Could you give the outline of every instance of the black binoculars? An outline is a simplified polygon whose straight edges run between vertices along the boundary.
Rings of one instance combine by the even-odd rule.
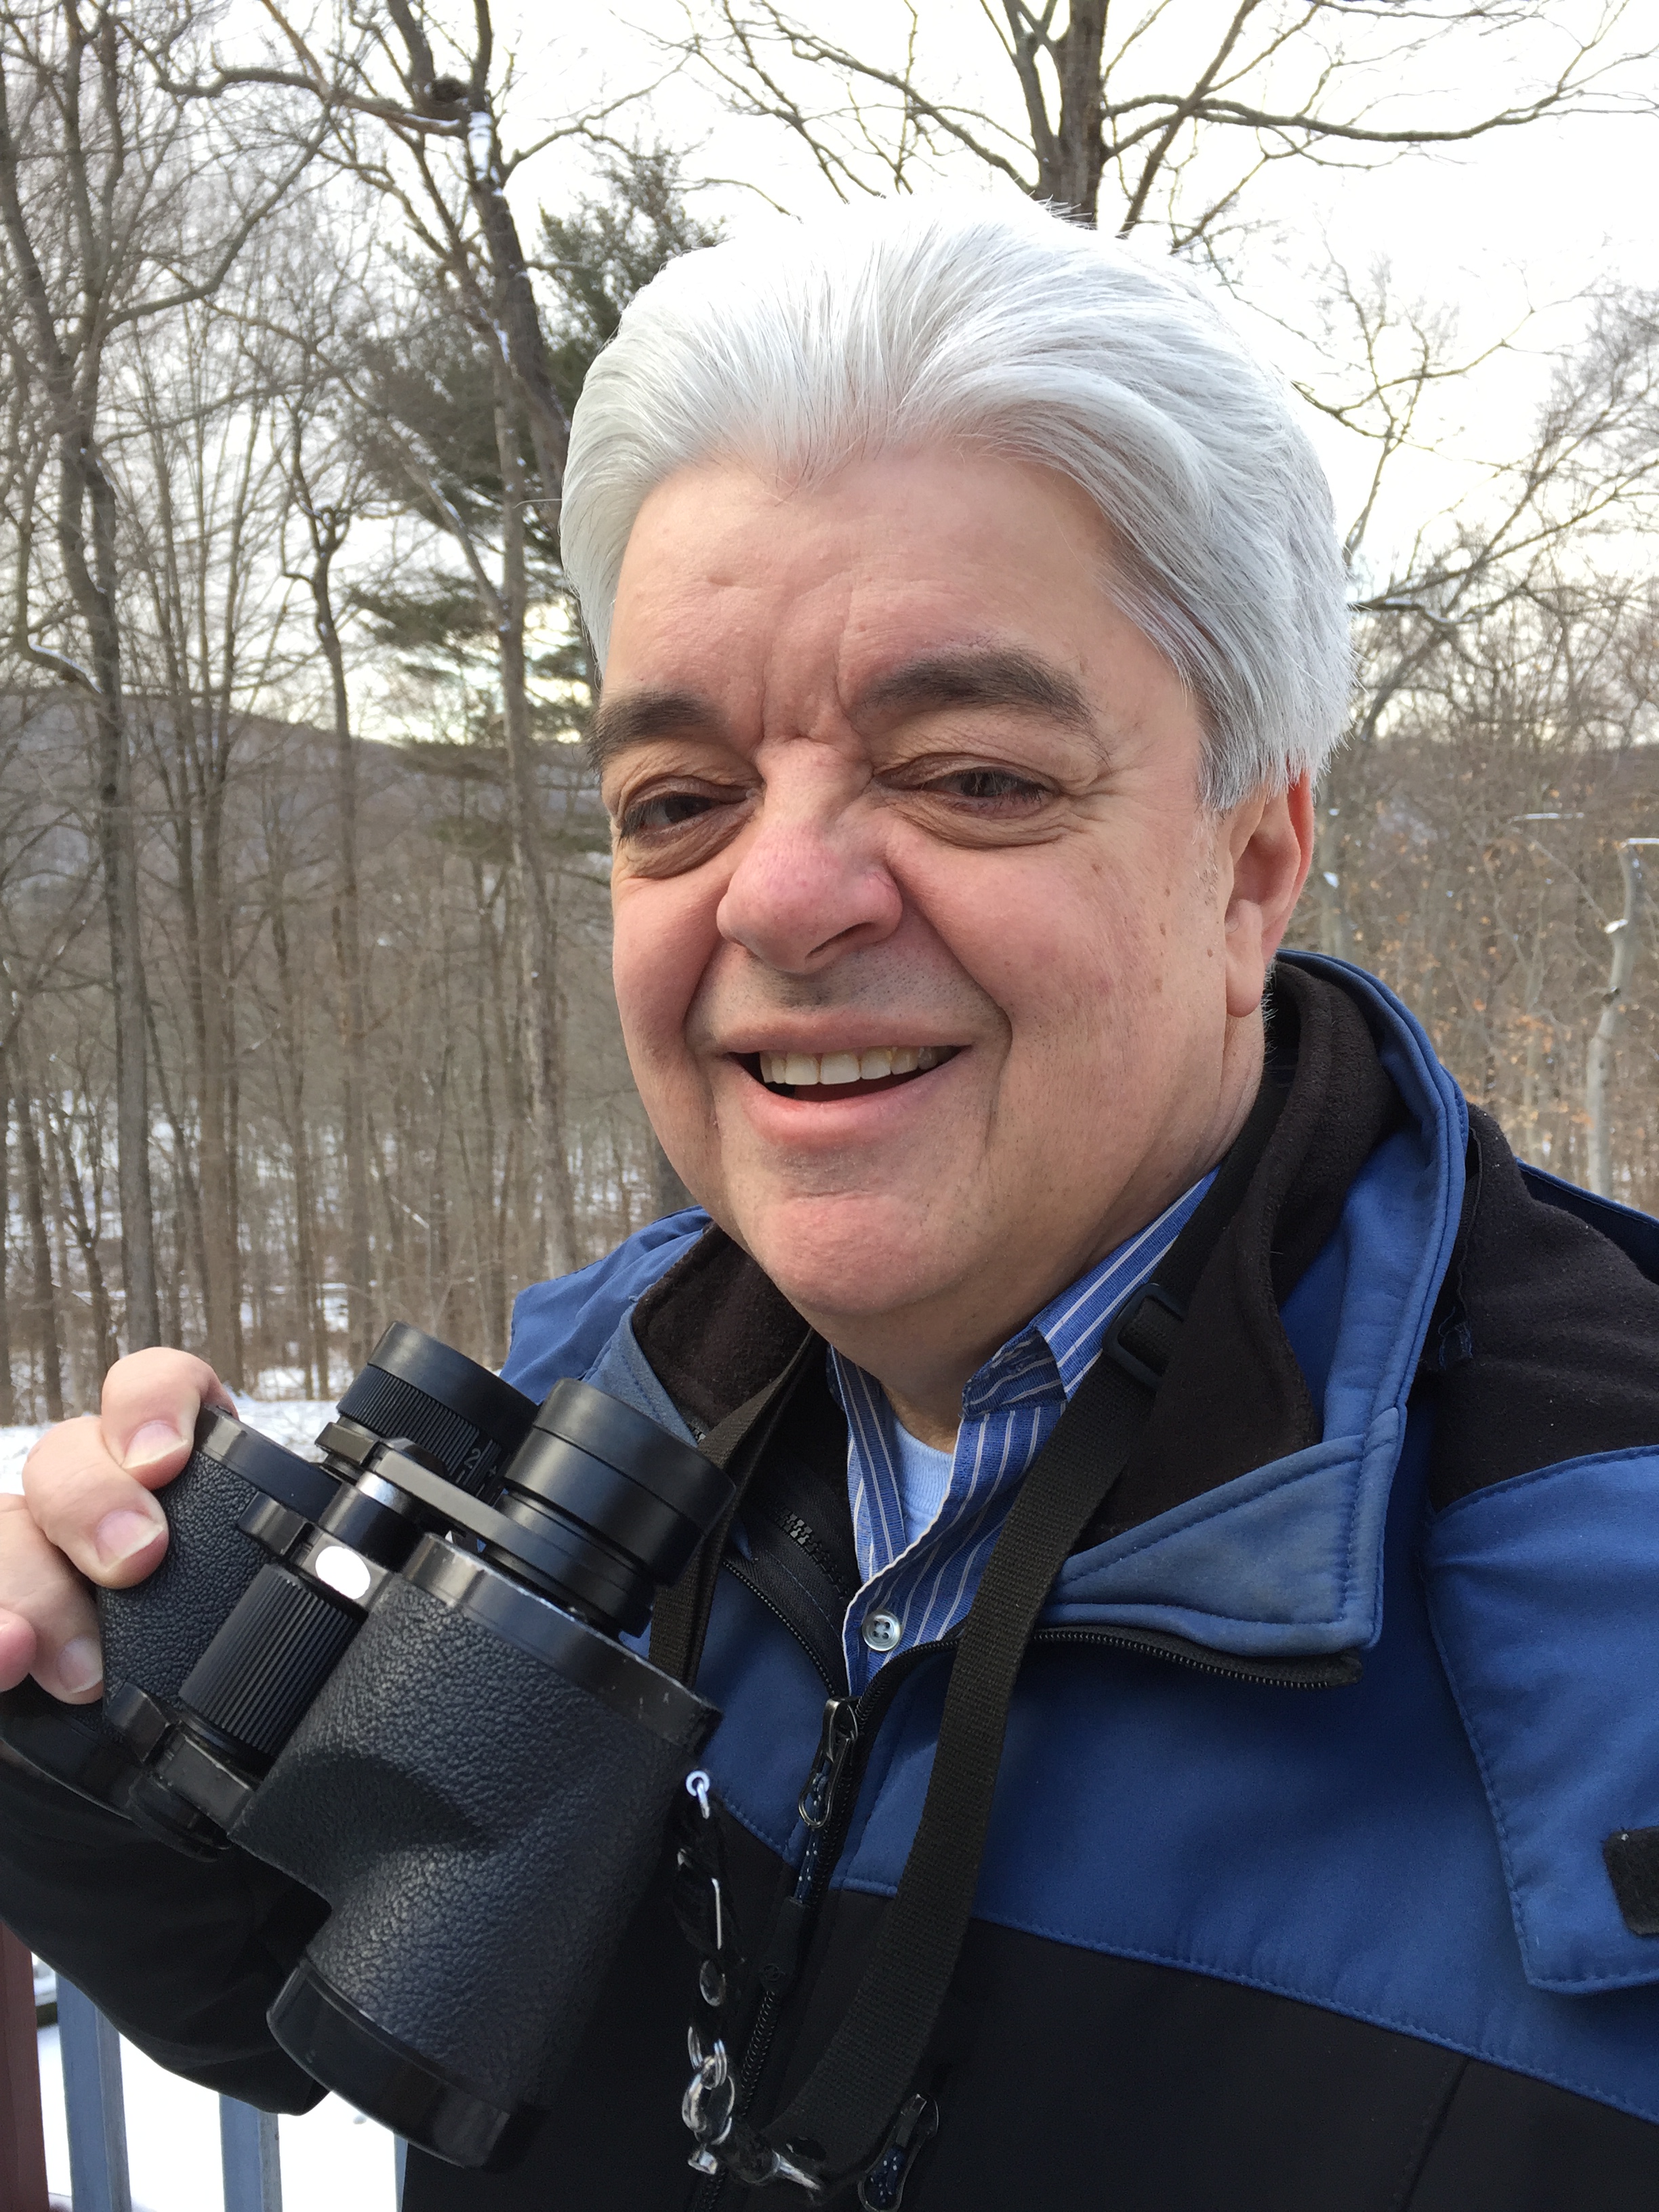
[[[166,1490],[170,1547],[155,1574],[127,1591],[99,1593],[106,1687],[101,1711],[61,1706],[30,1684],[0,1697],[0,1735],[30,1764],[193,1855],[242,1848],[313,1892],[328,1911],[268,2016],[276,2041],[312,2076],[411,2142],[463,2166],[509,2166],[567,2065],[608,1964],[650,1881],[675,1794],[720,1714],[619,1639],[645,1627],[656,1590],[675,1581],[732,1497],[722,1470],[642,1414],[586,1383],[560,1382],[541,1407],[444,1344],[399,1323],[383,1337],[307,1461],[220,1413],[204,1413],[187,1466]]]

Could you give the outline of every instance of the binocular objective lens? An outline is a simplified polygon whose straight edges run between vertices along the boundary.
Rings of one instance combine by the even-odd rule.
[[[537,1413],[530,1434],[505,1471],[501,1511],[537,1540],[533,1547],[502,1559],[518,1571],[547,1583],[557,1598],[609,1632],[634,1632],[645,1625],[655,1590],[677,1580],[698,1542],[731,1500],[732,1486],[721,1470],[646,1417],[589,1384],[561,1382]]]

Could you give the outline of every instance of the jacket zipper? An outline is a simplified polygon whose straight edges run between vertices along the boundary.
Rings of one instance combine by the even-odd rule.
[[[1150,1632],[1102,1627],[1066,1626],[1036,1630],[1030,1644],[1087,1644],[1125,1650],[1214,1676],[1266,1686],[1305,1691],[1346,1686],[1359,1679],[1360,1663],[1357,1653],[1348,1651],[1277,1660],[1246,1661]]]
[[[808,1830],[807,1844],[789,1896],[785,1901],[771,1940],[776,1947],[782,1928],[787,1928],[787,1972],[779,1972],[785,1960],[763,1962],[773,1965],[776,1987],[764,1987],[740,2062],[734,2112],[745,2119],[771,2050],[779,2015],[805,1954],[831,1872],[839,1862],[872,1739],[897,1689],[921,1660],[949,1647],[953,1637],[914,1647],[888,1661],[860,1698],[832,1695],[826,1704],[819,1743],[798,1806]],[[687,2212],[715,2212],[729,2176],[706,2177],[694,2194]]]
[[[805,1652],[832,1697],[840,1693],[841,1686],[811,1640],[793,1619],[762,1588],[752,1574],[745,1571],[746,1564],[740,1554],[732,1554],[721,1564],[781,1623]]]

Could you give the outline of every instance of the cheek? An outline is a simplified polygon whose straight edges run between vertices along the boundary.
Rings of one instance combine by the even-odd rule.
[[[1093,853],[1058,855],[1052,849],[1024,856],[1016,866],[985,867],[937,890],[928,904],[934,926],[975,982],[1005,1012],[1017,1046],[1098,1031],[1103,1008],[1147,995],[1161,963],[1160,941],[1167,920],[1156,896],[1148,897],[1105,857]]]
[[[686,878],[663,882],[617,878],[613,884],[613,981],[624,1036],[637,1079],[643,1080],[648,1070],[662,1073],[689,1060],[684,1041],[684,1019],[716,940],[714,917],[718,898],[698,891]]]

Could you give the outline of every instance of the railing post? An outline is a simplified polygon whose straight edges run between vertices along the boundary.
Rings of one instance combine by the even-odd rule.
[[[8,1928],[0,1923],[0,2212],[49,2212],[40,2094],[32,1955],[27,1947]]]
[[[282,2191],[277,2117],[222,2095],[219,2102],[224,2212],[282,2212]]]
[[[73,2212],[131,2212],[118,2033],[86,1996],[58,1977],[58,2021],[69,2143]]]

